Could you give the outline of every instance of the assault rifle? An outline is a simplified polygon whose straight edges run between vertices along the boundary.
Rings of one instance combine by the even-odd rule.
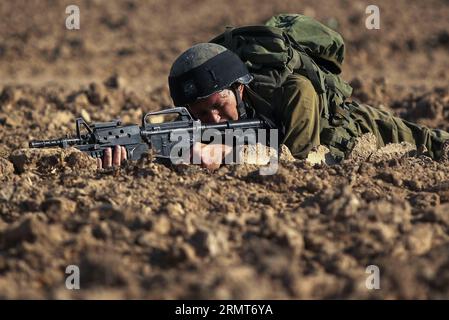
[[[112,148],[117,145],[125,147],[128,160],[137,160],[151,148],[154,154],[158,158],[172,159],[171,154],[172,148],[179,143],[179,139],[173,138],[182,135],[187,135],[191,144],[194,142],[194,132],[201,133],[208,129],[214,129],[224,133],[226,129],[255,129],[267,128],[266,122],[259,119],[248,119],[212,124],[203,124],[199,121],[194,119],[185,107],[178,107],[160,111],[147,113],[142,118],[142,125],[122,125],[121,120],[115,120],[108,122],[104,122],[94,123],[90,125],[82,118],[76,118],[76,136],[64,138],[48,140],[34,140],[29,143],[30,148],[36,148],[59,147],[63,148],[74,147],[84,152],[93,157],[102,158],[105,148]],[[173,121],[158,123],[152,123],[151,118],[157,116],[170,116],[168,115],[177,116]]]

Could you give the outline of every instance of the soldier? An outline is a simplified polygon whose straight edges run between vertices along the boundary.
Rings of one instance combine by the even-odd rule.
[[[186,106],[194,117],[205,123],[213,123],[255,117],[263,118],[280,131],[280,142],[286,145],[296,158],[305,158],[312,148],[321,144],[326,145],[337,160],[343,159],[351,150],[355,138],[370,132],[377,138],[378,148],[387,144],[405,141],[427,150],[429,156],[435,159],[441,158],[443,142],[449,139],[449,133],[436,129],[432,129],[398,118],[387,112],[357,102],[344,103],[330,119],[324,117],[323,103],[310,80],[304,75],[292,73],[286,79],[273,93],[271,101],[267,101],[256,92],[257,88],[254,78],[240,58],[235,54],[221,45],[210,43],[200,43],[190,48],[179,56],[173,64],[169,76],[170,94],[176,106]],[[193,151],[201,154],[202,165],[210,169],[217,169],[220,165],[215,158],[208,155],[220,153],[224,156],[230,150],[227,146],[213,144],[207,145],[196,145]],[[125,156],[118,148],[112,158],[111,151],[106,154],[107,159],[103,166],[118,165]]]
[[[259,116],[256,110],[268,108],[267,103],[252,88],[252,77],[238,56],[220,45],[209,43],[195,45],[179,56],[172,66],[169,78],[170,92],[176,106],[186,105],[195,117],[204,122],[216,122],[239,119],[243,117]],[[351,142],[337,146],[325,136],[322,123],[323,106],[310,80],[305,76],[293,73],[287,79],[274,93],[270,105],[274,112],[272,120],[282,133],[280,142],[287,146],[295,157],[305,158],[313,147],[322,144],[327,145],[336,158],[342,158],[351,150]],[[420,147],[425,145],[431,158],[440,159],[442,150],[442,143],[449,138],[449,133],[436,129],[430,129],[398,118],[389,113],[366,105],[352,103],[348,105],[348,115],[352,121],[342,121],[340,127],[355,137],[371,132],[377,138],[378,146],[405,141]],[[197,83],[201,83],[201,87],[191,88]],[[346,132],[342,132],[342,140],[345,140]],[[208,74],[215,74],[216,80]]]

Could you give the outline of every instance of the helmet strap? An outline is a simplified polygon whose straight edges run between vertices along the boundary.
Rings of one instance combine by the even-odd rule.
[[[237,108],[239,116],[239,119],[246,119],[247,117],[246,109],[245,104],[242,99],[240,95],[240,93],[238,89],[239,85],[235,85],[231,86],[231,90],[232,90],[236,98],[237,104]]]

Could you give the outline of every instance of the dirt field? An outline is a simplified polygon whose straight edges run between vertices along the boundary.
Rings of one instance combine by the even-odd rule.
[[[158,110],[171,105],[166,80],[172,60],[191,45],[209,40],[227,25],[257,24],[280,12],[304,13],[336,28],[344,37],[348,47],[343,75],[355,88],[355,98],[422,124],[449,130],[449,0],[412,1],[375,1],[381,11],[381,30],[365,29],[365,7],[372,2],[340,0],[286,1],[282,0],[208,1],[204,0],[146,1],[43,1],[7,0],[0,3],[0,269],[0,298],[192,298],[214,299],[383,298],[449,298],[449,161],[435,162],[400,145],[376,152],[361,152],[338,166],[312,165],[304,161],[284,161],[276,175],[261,177],[254,165],[224,166],[215,173],[209,173],[195,166],[174,168],[153,163],[150,157],[128,164],[119,171],[96,171],[94,159],[72,150],[24,150],[32,139],[56,138],[74,131],[74,117],[82,115],[92,121],[120,118],[125,122],[139,123],[142,112]],[[81,10],[81,30],[69,32],[65,27],[65,6],[77,3]],[[67,290],[65,269],[69,265],[78,265],[81,272],[81,290]],[[368,290],[365,285],[368,265],[377,265],[380,270],[380,290]]]

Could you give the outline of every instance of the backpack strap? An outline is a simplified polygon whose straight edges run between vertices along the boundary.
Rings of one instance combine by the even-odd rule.
[[[247,119],[247,115],[246,108],[244,102],[243,102],[240,94],[238,91],[238,86],[233,85],[232,87],[231,85],[231,89],[235,96],[237,104],[237,108],[239,116],[239,119]]]
[[[300,56],[302,63],[301,67],[294,71],[304,76],[310,80],[316,92],[321,99],[321,104],[323,108],[322,111],[322,117],[326,119],[330,118],[328,98],[328,93],[327,95],[325,84],[325,80],[322,76],[318,69],[315,65],[313,61],[308,55],[304,54],[300,54]],[[302,48],[300,52],[304,52]]]

